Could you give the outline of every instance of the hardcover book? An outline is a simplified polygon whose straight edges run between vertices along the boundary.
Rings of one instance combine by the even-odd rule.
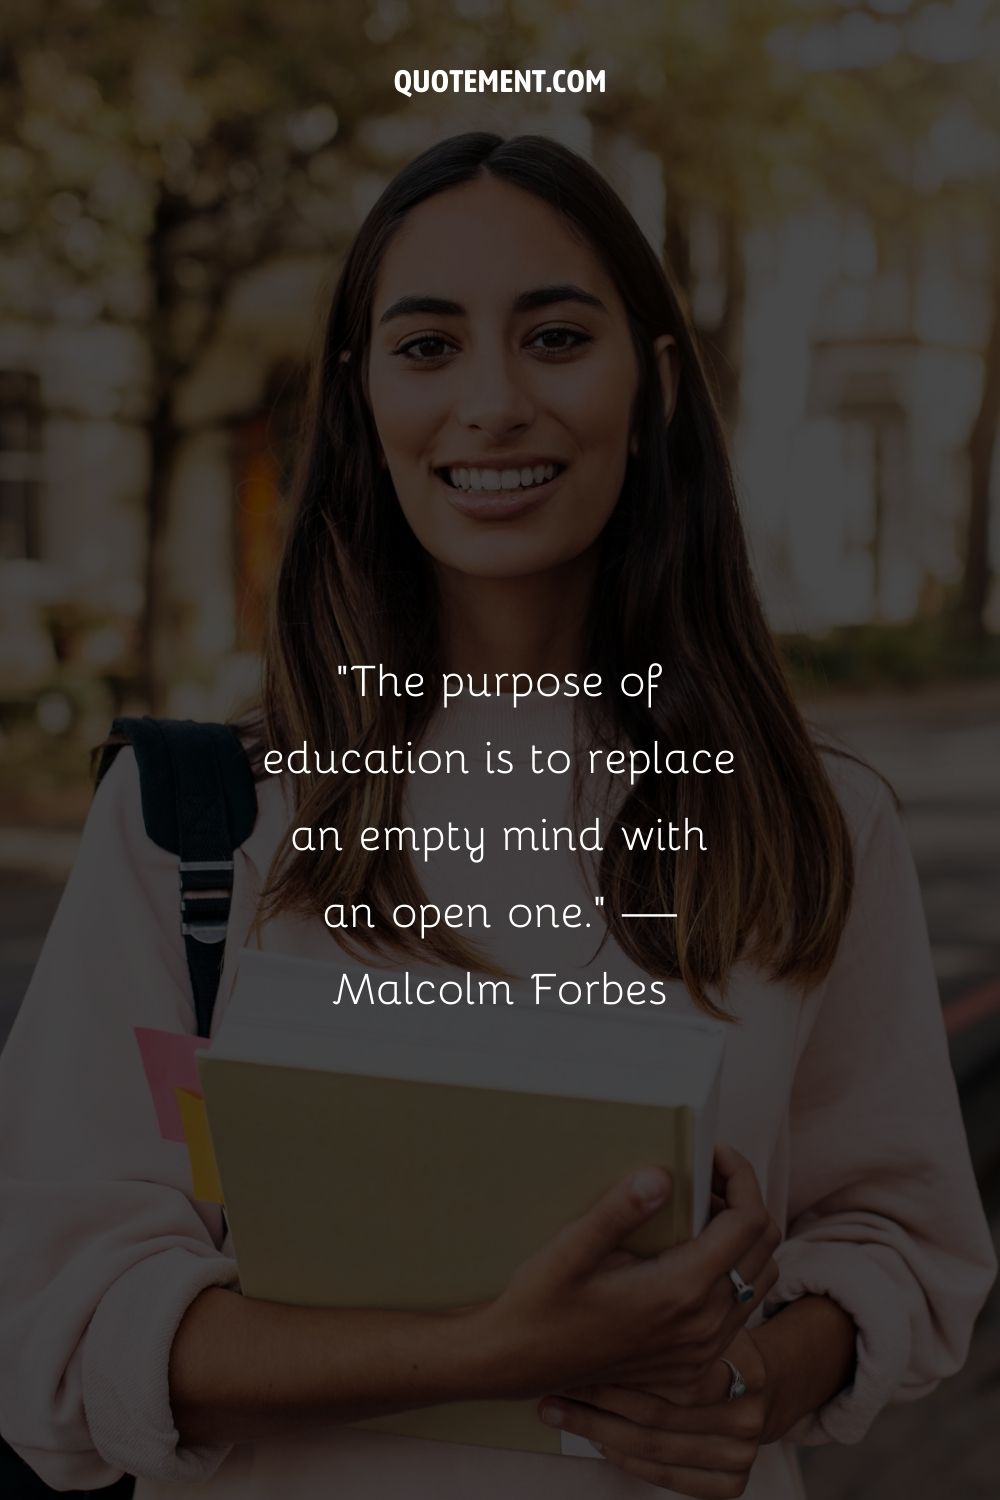
[[[515,985],[513,1005],[390,1005],[338,997],[378,993],[358,983],[362,967],[244,950],[234,992],[211,1048],[199,1055],[198,1064],[244,1295],[299,1305],[431,1309],[470,1305],[499,1295],[515,1267],[631,1170],[654,1163],[671,1171],[673,1196],[626,1246],[640,1255],[657,1252],[696,1233],[707,1217],[724,1027],[708,1020],[671,1015],[661,1008],[542,1009]],[[551,1453],[589,1450],[539,1422],[533,1402],[491,1401],[425,1408],[358,1425],[409,1436]],[[371,969],[383,981],[403,973]]]

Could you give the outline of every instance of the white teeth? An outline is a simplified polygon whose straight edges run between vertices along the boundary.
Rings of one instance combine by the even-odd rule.
[[[539,464],[518,469],[510,468],[506,469],[463,467],[448,468],[448,478],[453,487],[463,490],[507,491],[530,487],[546,482],[555,477],[558,467],[554,464]]]

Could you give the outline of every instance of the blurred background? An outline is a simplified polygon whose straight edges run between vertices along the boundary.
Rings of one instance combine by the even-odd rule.
[[[73,854],[89,795],[87,752],[121,710],[222,718],[252,695],[266,595],[286,517],[283,492],[295,446],[304,370],[343,251],[368,206],[398,165],[441,136],[466,128],[547,132],[589,156],[622,193],[683,287],[715,381],[730,437],[762,593],[808,710],[884,771],[901,795],[920,869],[953,1054],[983,1193],[1000,1227],[1000,471],[1000,16],[994,0],[685,0],[608,7],[605,0],[347,0],[332,7],[314,0],[5,0],[0,32],[0,1039],[10,1026]],[[888,1412],[861,1448],[809,1454],[807,1476],[812,1500],[972,1500],[993,1493],[1000,1466],[1000,1314],[995,1297],[982,1321],[967,1370],[925,1403]],[[603,68],[606,92],[572,96],[397,95],[396,69],[507,66]]]

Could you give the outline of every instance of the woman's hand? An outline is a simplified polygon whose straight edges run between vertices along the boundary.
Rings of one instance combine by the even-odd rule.
[[[637,1389],[604,1383],[570,1390],[567,1395],[546,1398],[540,1405],[540,1416],[550,1425],[590,1440],[610,1463],[652,1485],[704,1500],[718,1500],[743,1494],[768,1422],[767,1371],[753,1335],[743,1330],[724,1353],[740,1371],[748,1388],[745,1395],[728,1400],[732,1373],[720,1357],[700,1381],[684,1390],[669,1385]]]
[[[645,1169],[608,1192],[590,1212],[570,1225],[517,1269],[504,1294],[479,1312],[474,1331],[484,1351],[484,1395],[523,1396],[583,1384],[691,1386],[703,1380],[774,1283],[777,1274],[772,1257],[780,1236],[764,1205],[752,1167],[734,1151],[721,1147],[716,1154],[716,1188],[723,1205],[698,1237],[659,1255],[641,1260],[618,1255],[629,1236],[667,1201],[670,1179],[658,1168]],[[756,1289],[752,1302],[738,1304],[727,1272],[735,1266]]]

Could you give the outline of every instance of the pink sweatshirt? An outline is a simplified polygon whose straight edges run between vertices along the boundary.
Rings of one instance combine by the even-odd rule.
[[[125,750],[97,794],[76,864],[0,1066],[0,1429],[48,1483],[60,1488],[105,1486],[123,1471],[137,1474],[139,1500],[168,1500],[194,1484],[217,1500],[328,1495],[334,1500],[469,1500],[571,1500],[649,1495],[651,1488],[600,1461],[532,1456],[418,1442],[329,1427],[306,1442],[183,1447],[171,1417],[167,1379],[169,1348],[184,1311],[201,1289],[236,1283],[236,1265],[217,1210],[191,1201],[185,1148],[160,1139],[133,1035],[136,1024],[191,1032],[194,1024],[178,917],[177,861],[148,841],[142,826],[135,759]],[[744,968],[735,975],[726,1004],[740,1020],[728,1033],[719,1134],[752,1161],[770,1210],[786,1234],[777,1256],[781,1274],[763,1313],[806,1293],[828,1294],[846,1308],[859,1328],[854,1384],[800,1424],[788,1441],[762,1449],[746,1492],[754,1500],[786,1500],[803,1494],[793,1443],[858,1442],[886,1402],[916,1399],[960,1367],[996,1266],[967,1152],[912,860],[891,798],[875,775],[833,756],[828,763],[854,836],[858,881],[851,915],[832,974],[806,1000]],[[577,900],[592,905],[572,855],[478,865],[452,853],[419,871],[431,899]],[[258,826],[237,856],[235,897],[217,1017],[224,1010],[263,876],[289,821],[283,777],[261,785]],[[439,744],[467,746],[474,761],[485,739],[515,748],[519,767],[548,710],[479,705],[450,713]],[[409,795],[412,822],[480,823],[497,794],[478,767],[469,778],[415,782]],[[578,978],[590,972],[592,942],[577,934],[525,932],[504,942],[504,959],[525,974],[540,969]],[[264,928],[263,946],[306,956],[335,957],[323,923],[281,918]],[[522,774],[493,818],[525,824],[552,813],[549,779]],[[625,980],[644,976],[611,944],[593,967]],[[674,984],[670,1004],[682,1014],[692,1001]]]

